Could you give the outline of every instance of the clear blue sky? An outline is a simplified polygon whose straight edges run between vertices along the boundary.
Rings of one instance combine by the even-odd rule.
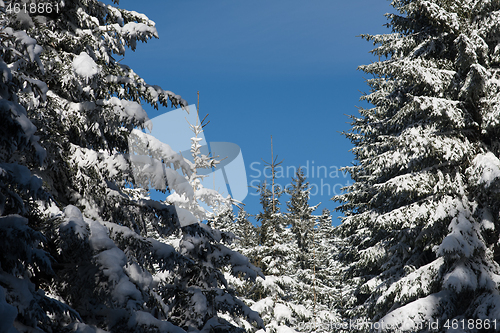
[[[200,90],[200,113],[202,117],[209,112],[210,124],[204,129],[207,141],[231,142],[240,146],[246,166],[248,181],[261,180],[264,165],[261,159],[271,160],[270,136],[273,135],[274,151],[286,169],[309,165],[309,182],[316,184],[310,204],[322,203],[317,213],[323,208],[334,209],[336,204],[328,199],[351,179],[333,171],[352,162],[351,143],[339,133],[349,129],[347,114],[357,114],[361,92],[369,90],[357,66],[376,60],[368,52],[374,46],[357,36],[363,33],[387,33],[385,13],[394,11],[387,0],[354,0],[348,1],[326,0],[254,0],[250,1],[230,0],[213,0],[139,1],[121,0],[119,7],[143,13],[155,22],[161,39],[138,45],[136,52],[129,52],[122,62],[130,66],[149,83],[159,85],[180,95],[191,104],[195,104]],[[248,213],[257,214],[259,209],[258,197],[251,188],[245,202]],[[291,181],[285,170],[278,182],[284,186]],[[151,119],[166,111],[146,108]],[[334,223],[338,224],[337,213],[333,211]],[[284,210],[287,197],[282,200]],[[321,176],[316,175],[319,167]]]

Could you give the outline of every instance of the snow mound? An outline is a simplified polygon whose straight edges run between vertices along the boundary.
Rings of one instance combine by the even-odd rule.
[[[91,57],[85,52],[81,52],[72,62],[72,66],[75,73],[87,79],[89,79],[99,73],[99,67]]]
[[[463,264],[460,264],[455,267],[453,271],[447,274],[444,278],[443,287],[454,290],[458,293],[465,289],[469,289],[474,290],[478,287],[478,283],[476,275],[473,270]]]
[[[287,326],[281,325],[283,326],[279,326],[276,331],[278,333],[296,333],[298,332],[293,329]]]
[[[274,310],[274,314],[277,321],[286,320],[292,321],[292,312],[286,305],[277,303],[279,304],[275,304]]]
[[[135,311],[130,318],[128,324],[130,328],[135,325],[140,326],[144,326],[149,327],[153,326],[158,328],[159,332],[178,333],[185,333],[185,331],[169,322],[163,321],[157,319],[149,313],[141,311]]]
[[[123,26],[122,31],[124,34],[131,38],[136,39],[140,38],[141,35],[145,35],[149,33],[150,33],[155,36],[157,36],[157,31],[155,27],[152,27],[143,23],[129,22]]]
[[[473,169],[472,173],[476,175],[480,175],[478,182],[481,184],[486,183],[487,187],[488,186],[497,179],[500,178],[500,161],[492,152],[488,152],[485,154],[481,154],[475,157],[473,161]]]
[[[84,219],[82,214],[78,208],[72,205],[65,206],[64,213],[66,216],[65,222],[61,223],[59,229],[60,233],[66,233],[71,232],[75,234],[82,240],[86,239],[89,234],[87,227],[87,223],[85,223]]]
[[[2,315],[2,319],[0,322],[0,332],[4,332],[11,333],[16,332],[12,325],[18,314],[18,312],[16,308],[6,302],[5,293],[5,289],[0,286],[0,312]]]
[[[425,324],[435,322],[435,317],[442,312],[442,307],[450,307],[449,301],[451,298],[449,292],[444,290],[439,292],[417,300],[390,312],[379,321],[382,331],[393,332],[393,331],[404,332],[415,332],[415,328],[421,327],[421,326],[425,327]]]
[[[122,119],[134,120],[134,119],[140,122],[145,122],[149,120],[146,112],[138,102],[123,100],[116,97],[112,97],[108,100],[102,100],[98,101],[98,105],[107,105],[111,106],[116,113],[120,115]]]

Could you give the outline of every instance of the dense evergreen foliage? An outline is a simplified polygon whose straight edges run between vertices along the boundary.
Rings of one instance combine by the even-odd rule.
[[[145,81],[119,59],[142,42],[158,37],[154,23],[144,15],[92,0],[48,0],[35,12],[23,12],[23,0],[18,5],[0,2],[0,332],[239,332],[262,333],[333,332],[350,323],[342,332],[422,332],[443,331],[480,332],[498,330],[500,314],[500,191],[500,0],[392,0],[396,13],[387,15],[390,34],[361,36],[377,46],[372,52],[380,60],[359,68],[372,77],[367,80],[370,91],[361,98],[371,106],[352,119],[352,130],[345,134],[354,144],[355,165],[346,168],[355,182],[334,198],[344,216],[340,227],[332,227],[331,212],[310,204],[311,189],[300,167],[286,191],[275,185],[277,161],[270,164],[272,176],[257,187],[262,208],[255,216],[258,226],[254,226],[242,205],[237,214],[233,211],[234,201],[202,186],[200,169],[217,167],[218,160],[201,153],[202,124],[192,125],[191,162],[146,132],[152,124],[142,106],[189,108],[180,96]],[[166,195],[163,201],[152,200],[149,190],[157,189]]]
[[[2,256],[0,270],[0,332],[66,332],[127,332],[242,331],[235,322],[243,319],[260,328],[262,320],[228,288],[222,270],[229,267],[233,274],[254,280],[260,272],[246,258],[223,245],[221,233],[200,222],[218,213],[229,201],[213,191],[202,188],[196,169],[215,164],[212,158],[200,155],[195,139],[192,148],[196,164],[192,164],[167,146],[140,130],[151,126],[141,102],[157,106],[188,106],[180,96],[144,82],[133,70],[114,59],[124,56],[127,48],[135,49],[137,43],[157,36],[155,24],[142,14],[113,7],[94,0],[74,1],[47,1],[42,12],[26,12],[10,3],[0,2],[1,39],[0,126],[0,232]],[[147,190],[153,188],[169,192],[165,202],[150,200]],[[198,204],[203,200],[215,208],[211,215]],[[195,138],[202,129],[194,125]]]
[[[500,46],[499,42],[500,6],[499,1],[393,0],[396,14],[388,14],[390,34],[362,36],[378,46],[372,52],[382,60],[359,68],[374,77],[367,81],[371,91],[362,98],[374,106],[370,109],[360,109],[361,117],[353,119],[352,131],[346,134],[355,145],[354,152],[358,164],[348,168],[355,182],[345,194],[337,197],[345,216],[336,233],[347,242],[340,255],[346,267],[343,280],[356,282],[345,295],[343,313],[349,318],[380,322],[401,328],[406,332],[429,331],[429,323],[439,321],[444,332],[444,324],[460,320],[492,320],[500,316],[498,245],[499,216],[498,189],[500,173],[499,146]],[[481,331],[475,325],[466,332]]]
[[[340,318],[335,310],[341,287],[337,277],[339,271],[338,262],[335,257],[338,242],[334,237],[330,212],[325,209],[321,215],[312,215],[317,206],[309,207],[310,186],[300,168],[285,194],[280,187],[275,186],[273,195],[272,181],[265,181],[258,186],[257,190],[260,195],[261,210],[256,216],[261,225],[255,228],[246,218],[247,214],[242,208],[233,224],[220,219],[217,220],[216,228],[233,232],[235,237],[231,247],[245,255],[256,265],[262,269],[266,279],[257,278],[256,283],[228,277],[229,282],[250,307],[259,312],[266,326],[266,332],[330,332],[331,323],[340,322]],[[286,213],[281,211],[281,198],[288,196]]]

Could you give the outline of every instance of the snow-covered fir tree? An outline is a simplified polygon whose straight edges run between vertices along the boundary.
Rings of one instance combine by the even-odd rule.
[[[36,128],[30,120],[27,109],[20,102],[20,94],[32,92],[33,103],[43,102],[47,88],[43,83],[35,80],[28,81],[32,85],[26,85],[26,80],[36,72],[40,59],[41,48],[37,46],[36,41],[23,31],[16,31],[7,27],[8,21],[4,14],[0,13],[1,32],[0,57],[1,78],[0,83],[0,187],[0,250],[1,254],[0,267],[0,332],[17,333],[15,326],[20,330],[38,327],[48,330],[59,330],[61,326],[58,321],[76,321],[80,319],[78,314],[63,302],[46,296],[43,290],[39,289],[42,277],[53,275],[50,256],[39,247],[47,240],[39,230],[41,219],[37,217],[35,209],[31,203],[36,200],[46,200],[50,197],[43,187],[42,179],[32,171],[43,165],[46,158],[46,152],[39,143],[40,138],[36,135]]]
[[[315,234],[316,248],[315,257],[316,279],[321,282],[325,289],[318,293],[318,302],[330,309],[338,316],[337,310],[342,307],[342,295],[349,286],[350,281],[342,280],[342,273],[343,266],[339,258],[339,254],[345,246],[349,246],[346,241],[336,236],[335,229],[332,225],[332,216],[330,211],[325,208],[320,216],[317,217],[317,226]]]
[[[269,183],[264,182],[258,186],[262,208],[257,218],[265,228],[258,228],[260,235],[258,239],[265,242],[244,241],[244,235],[255,233],[255,228],[243,233],[244,228],[238,226],[235,232],[237,238],[233,247],[248,257],[263,269],[265,279],[258,278],[255,284],[227,276],[230,283],[252,308],[260,313],[269,332],[331,332],[330,323],[339,321],[339,317],[334,308],[339,292],[338,281],[333,278],[338,271],[334,257],[336,245],[332,238],[331,216],[327,210],[320,217],[311,214],[315,207],[310,207],[307,183],[302,175],[300,185],[293,193],[293,198],[287,203],[292,208],[286,213],[282,213],[280,205],[281,190],[275,191],[274,200]],[[297,235],[293,233],[292,222],[296,225],[307,242],[310,252],[305,252],[299,249]],[[302,222],[308,225],[309,230],[299,229]],[[242,214],[240,210],[237,222]],[[245,221],[244,226],[251,222]],[[297,212],[295,216],[291,211]]]
[[[0,265],[0,331],[9,333],[41,331],[54,332],[185,332],[240,332],[238,321],[245,320],[256,327],[262,326],[262,320],[228,288],[222,269],[229,267],[232,274],[255,279],[259,271],[244,257],[221,244],[221,233],[199,222],[202,215],[197,200],[221,201],[221,197],[203,189],[196,181],[196,167],[164,144],[139,129],[149,127],[148,118],[140,103],[148,103],[154,106],[187,106],[180,96],[144,82],[133,70],[114,59],[124,55],[127,48],[135,49],[137,42],[157,36],[155,24],[142,14],[121,9],[92,0],[76,1],[47,1],[34,12],[26,13],[10,2],[0,2],[1,43],[0,124],[0,231],[2,256]],[[150,200],[147,190],[151,188],[170,191],[169,202]],[[170,205],[181,202],[185,207]]]
[[[274,199],[269,185],[265,182],[258,187],[263,210],[256,216],[263,227],[255,228],[247,218],[248,214],[241,208],[235,221],[230,223],[227,215],[213,221],[214,225],[223,225],[227,231],[231,231],[235,237],[229,246],[245,255],[266,274],[265,279],[259,276],[255,283],[242,276],[236,277],[226,273],[226,277],[230,285],[237,293],[251,308],[259,313],[263,319],[267,332],[296,332],[291,328],[297,324],[297,312],[301,313],[306,309],[296,304],[291,300],[293,286],[296,282],[286,275],[292,270],[296,256],[293,244],[294,240],[289,228],[285,228],[286,219],[280,211],[280,205],[279,198],[282,192],[280,188],[275,188]],[[255,326],[246,325],[248,332],[256,332]],[[265,332],[262,329],[257,332]]]
[[[256,229],[252,223],[248,219],[250,215],[246,212],[243,206],[241,206],[238,212],[235,222],[235,234],[237,238],[236,242],[237,246],[243,249],[247,249],[256,246],[258,242]]]
[[[319,205],[309,206],[310,192],[309,182],[307,182],[303,171],[300,167],[287,190],[287,194],[291,196],[287,203],[287,213],[286,215],[291,226],[291,230],[295,237],[299,251],[299,255],[297,259],[297,263],[300,268],[311,268],[312,259],[314,251],[314,245],[313,241],[314,237],[315,222],[316,218],[311,214],[316,210]]]
[[[258,244],[257,229],[248,219],[249,215],[244,208],[242,204],[239,208],[236,218],[232,209],[228,209],[219,213],[219,214],[207,222],[214,228],[226,234],[224,237],[224,242],[228,244],[233,249],[243,254],[251,259],[253,256],[252,254]]]
[[[185,200],[181,192],[170,194],[165,201],[169,204],[175,205],[178,208],[186,209],[193,213],[199,220],[211,220],[221,216],[227,216],[232,223],[233,218],[232,201],[229,196],[225,198],[215,190],[203,187],[202,182],[209,175],[199,174],[193,171],[188,178],[188,182],[181,178],[182,186],[187,186],[189,190],[193,189],[193,200]],[[203,133],[203,125],[197,121],[196,125],[189,123],[194,136],[191,139],[191,155],[193,163],[193,167],[197,170],[209,169],[212,170],[221,162],[212,156],[202,154],[200,141],[202,140],[201,134]],[[201,206],[199,202],[203,202],[208,209]]]
[[[327,325],[338,320],[338,315],[334,309],[337,293],[337,276],[338,270],[333,269],[335,261],[331,259],[336,250],[331,222],[331,216],[329,210],[324,210],[320,216],[312,215],[319,205],[309,206],[310,194],[310,188],[303,171],[299,168],[287,189],[287,194],[291,195],[287,203],[288,210],[286,214],[294,240],[293,246],[298,248],[293,272],[286,273],[295,280],[293,295],[293,301],[304,306],[307,311],[307,316],[303,316],[297,327],[300,330],[320,332],[327,332],[332,329]]]
[[[333,234],[333,228],[331,224],[331,214],[326,208],[320,216],[313,216],[314,220],[314,228],[311,232],[310,250],[310,254],[307,258],[306,267],[301,267],[297,262],[297,269],[289,275],[297,282],[294,288],[294,302],[303,305],[308,311],[308,316],[303,318],[297,327],[297,330],[303,332],[332,332],[332,323],[338,323],[342,321],[337,310],[339,304],[338,300],[343,288],[343,282],[339,280],[340,265],[338,261],[335,257],[339,250],[339,243]]]
[[[279,275],[289,271],[294,260],[294,256],[290,257],[295,250],[288,245],[294,239],[289,228],[287,228],[288,222],[285,216],[281,211],[281,207],[280,198],[283,193],[283,189],[278,186],[269,186],[266,180],[258,186],[262,211],[255,216],[260,223],[259,234],[260,246],[259,248],[260,254],[256,254],[260,267],[265,275]]]
[[[233,210],[231,206],[228,206],[228,208],[224,210],[219,212],[209,220],[208,219],[207,225],[211,226],[212,228],[216,229],[221,232],[222,241],[229,245],[233,245],[237,238],[236,233],[237,235],[237,227]]]
[[[440,331],[459,327],[453,324],[459,322],[461,332],[479,332],[487,326],[467,325],[472,322],[490,325],[485,331],[495,330],[491,321],[500,318],[500,273],[498,248],[500,221],[499,189],[500,181],[500,121],[500,5],[499,1],[445,0],[393,0],[396,13],[387,15],[392,33],[365,37],[377,46],[372,52],[382,60],[359,68],[374,77],[368,80],[371,91],[361,98],[372,104],[373,108],[360,110],[361,116],[353,119],[353,129],[347,136],[355,145],[354,152],[357,164],[348,168],[355,183],[347,188],[347,193],[336,197],[345,216],[337,232],[348,244],[339,254],[346,266],[343,279],[356,283],[345,295],[343,311],[347,318],[382,322],[393,330],[399,327],[401,332],[429,332],[429,323],[439,321]],[[366,332],[370,329],[360,326],[357,331]]]
[[[316,225],[316,229],[314,233],[314,239],[317,244],[317,248],[315,252],[315,265],[319,265],[323,267],[329,267],[334,256],[337,252],[338,241],[335,237],[334,233],[335,229],[332,225],[332,219],[331,212],[326,208],[324,208],[320,216],[317,216]]]
[[[266,326],[266,330],[273,333],[281,331],[295,332],[291,328],[297,324],[297,314],[301,314],[305,311],[304,307],[293,302],[293,288],[296,284],[295,280],[288,275],[293,270],[297,256],[297,250],[294,239],[285,216],[281,211],[280,198],[284,190],[278,186],[273,187],[274,181],[270,185],[265,181],[258,186],[262,210],[256,216],[261,225],[258,230],[260,243],[249,255],[261,268],[265,276],[265,280],[258,279],[256,285],[249,296],[257,301],[250,307],[259,312]],[[271,174],[275,176],[273,167]]]

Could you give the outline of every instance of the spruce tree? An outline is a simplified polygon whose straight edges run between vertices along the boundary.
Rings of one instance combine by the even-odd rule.
[[[316,217],[314,236],[313,240],[314,244],[314,249],[312,257],[312,262],[310,270],[314,270],[316,295],[316,303],[323,306],[323,310],[327,309],[332,310],[338,306],[338,301],[337,297],[343,283],[339,278],[340,266],[336,256],[341,246],[341,241],[335,236],[332,224],[331,214],[329,210],[324,208],[321,215]],[[335,311],[330,312],[335,313]]]
[[[341,301],[342,297],[342,293],[345,288],[347,283],[341,279],[342,265],[339,261],[337,256],[343,245],[343,241],[335,235],[335,229],[332,225],[332,218],[331,213],[327,208],[323,208],[321,215],[317,216],[314,238],[315,245],[314,258],[315,283],[314,285],[316,297],[315,304],[314,317],[312,321],[312,325],[317,325],[317,332],[331,332],[331,323],[341,323],[341,318],[338,309],[342,307]]]
[[[300,252],[297,261],[298,266],[302,268],[311,268],[312,256],[314,250],[313,235],[315,222],[316,218],[311,215],[319,205],[313,206],[309,206],[310,192],[309,182],[307,182],[303,171],[300,167],[296,173],[295,178],[292,178],[291,186],[287,187],[287,192],[290,196],[290,198],[287,202],[288,213],[286,215],[291,226],[291,230],[295,237],[298,248]]]
[[[0,32],[0,68],[1,72],[0,87],[0,244],[0,332],[15,333],[19,329],[34,327],[46,330],[60,331],[66,322],[75,322],[81,319],[78,313],[62,302],[46,295],[39,287],[44,277],[53,276],[54,272],[51,265],[51,256],[40,247],[47,242],[46,238],[39,230],[40,219],[36,215],[36,210],[32,203],[38,200],[48,200],[50,196],[44,191],[42,178],[31,170],[37,170],[46,160],[46,150],[39,144],[40,138],[35,134],[37,130],[30,118],[29,110],[21,104],[21,95],[31,94],[33,103],[43,103],[46,98],[47,87],[42,81],[30,80],[39,69],[41,48],[26,32],[4,27],[8,24],[6,14],[0,12],[0,23],[4,28]]]
[[[265,180],[259,187],[260,194],[261,198],[262,210],[257,216],[257,220],[261,223],[259,230],[260,245],[259,250],[260,254],[257,255],[261,268],[265,274],[280,275],[288,270],[293,261],[288,260],[293,258],[284,258],[291,255],[292,249],[288,245],[292,240],[292,236],[289,228],[286,228],[287,224],[287,220],[281,210],[280,198],[284,191],[278,185],[273,188],[268,186]]]
[[[336,197],[345,216],[337,232],[348,244],[339,255],[345,265],[344,278],[356,284],[345,294],[344,313],[348,318],[383,322],[394,330],[398,327],[405,332],[429,332],[429,323],[439,321],[440,331],[463,319],[483,323],[499,318],[500,300],[499,292],[500,270],[498,262],[500,159],[498,110],[500,105],[500,46],[499,17],[500,5],[499,1],[393,0],[396,14],[387,14],[391,34],[362,36],[378,45],[372,52],[383,59],[359,68],[374,77],[367,81],[371,91],[361,98],[372,104],[374,108],[360,109],[361,117],[353,117],[352,131],[346,134],[355,146],[353,150],[357,163],[348,169],[356,183],[347,187],[347,193]],[[468,332],[481,331],[478,325],[464,326],[460,330]],[[358,327],[359,331],[367,331],[366,327]]]
[[[249,215],[242,206],[241,206],[238,212],[235,223],[235,229],[236,227],[235,233],[237,237],[237,241],[236,242],[238,246],[244,249],[252,248],[258,244],[256,228],[248,219]]]
[[[289,329],[297,324],[297,311],[302,312],[303,308],[294,303],[292,294],[296,281],[288,275],[293,271],[297,254],[294,237],[287,225],[287,220],[281,210],[280,198],[284,191],[278,186],[268,185],[266,180],[258,186],[262,208],[256,219],[262,224],[259,228],[259,245],[246,252],[262,270],[265,280],[259,278],[246,296],[250,299],[251,308],[260,314],[266,327],[266,331],[274,333]],[[275,177],[274,168],[271,173]]]
[[[261,314],[267,329],[271,332],[331,332],[330,324],[339,321],[339,317],[334,308],[336,304],[335,300],[338,294],[338,283],[335,276],[338,271],[336,263],[332,258],[336,248],[332,237],[331,216],[327,210],[320,217],[311,214],[317,206],[309,207],[309,187],[301,170],[293,181],[290,192],[291,198],[286,205],[290,208],[285,215],[281,213],[279,205],[280,191],[274,195],[274,214],[271,213],[272,192],[265,181],[258,187],[261,195],[262,210],[258,217],[267,232],[264,244],[242,251],[258,263],[266,276],[265,280],[257,279],[257,283],[251,286],[247,284],[239,285],[239,290],[244,290],[249,305]],[[302,249],[298,244],[302,244]]]
[[[2,257],[0,265],[0,331],[93,332],[126,332],[243,331],[238,325],[240,318],[261,327],[263,321],[228,288],[222,270],[228,268],[231,273],[254,279],[259,273],[245,257],[221,243],[221,233],[202,223],[203,213],[196,200],[221,201],[220,195],[202,189],[196,182],[196,167],[174,152],[168,145],[141,131],[151,126],[148,117],[141,105],[147,103],[157,107],[184,107],[188,104],[178,95],[147,83],[130,68],[120,62],[127,48],[134,50],[138,42],[157,37],[155,24],[144,15],[92,0],[78,1],[50,1],[36,6],[36,11],[23,12],[23,3],[30,9],[30,2],[0,2],[0,21],[4,28],[1,32],[0,134],[0,232]],[[148,194],[149,188],[170,192],[167,202],[153,201]],[[185,203],[183,207],[173,205],[178,199]]]

